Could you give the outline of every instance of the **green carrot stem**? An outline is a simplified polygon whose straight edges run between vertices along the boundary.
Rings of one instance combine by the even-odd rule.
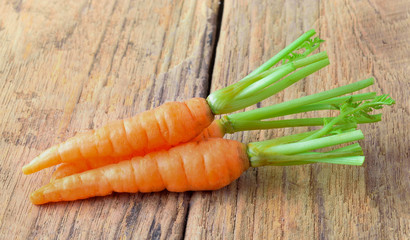
[[[235,96],[234,99],[243,99],[251,96],[262,89],[276,82],[296,69],[294,66],[290,65],[286,65],[279,68],[275,71],[269,75],[244,89]]]
[[[299,165],[320,162],[337,164],[358,165],[362,165],[364,160],[363,151],[359,144],[355,143],[347,146],[323,153],[319,152],[306,152],[297,154],[287,155],[282,155],[260,154],[256,155],[254,154],[250,157],[251,167],[257,167],[271,165],[276,166]]]
[[[343,152],[327,153],[322,153],[312,152],[300,154],[292,155],[278,155],[266,157],[262,156],[263,157],[252,157],[250,160],[253,167],[265,166],[279,163],[306,162],[315,162],[326,159],[332,159],[344,157],[351,157],[360,156],[362,153],[362,151],[354,151],[350,152],[342,151]]]
[[[285,144],[278,146],[274,146],[265,150],[264,153],[267,154],[286,154],[284,155],[295,154],[310,151],[317,149],[331,146],[358,140],[365,138],[363,134],[360,130],[356,130],[350,132],[342,133],[326,137],[323,137],[307,141]]]
[[[256,75],[252,75],[251,77],[247,77],[243,79],[237,83],[229,86],[223,89],[217,90],[215,94],[216,96],[216,93],[221,94],[223,93],[233,95],[235,99],[239,99],[249,95],[248,93],[253,89],[259,88],[261,89],[279,80],[290,72],[295,70],[299,68],[307,66],[318,61],[328,59],[327,51],[324,51],[317,54],[304,58],[298,59],[280,66],[267,70]]]
[[[257,93],[266,87],[276,82],[285,76],[299,68],[304,67],[322,60],[328,59],[326,51],[314,55],[291,62],[276,68],[275,67],[276,71],[242,90],[235,97],[235,99],[241,99],[252,96],[252,95]]]
[[[331,158],[342,157],[357,156],[362,154],[364,153],[360,150],[356,151],[345,151],[329,152],[325,153],[315,152],[308,152],[297,154],[291,155],[287,155],[283,154],[274,156],[275,161],[281,162],[290,161],[309,160],[318,159]],[[272,156],[266,156],[262,155],[260,156],[256,156],[251,159],[255,161],[262,160],[269,160],[267,159],[274,157]]]
[[[341,147],[327,152],[330,152],[328,153],[333,152],[348,151],[352,152],[350,151],[359,151],[363,152],[361,147],[359,143],[353,143],[355,144],[351,144],[347,146]]]
[[[326,52],[322,52],[315,55],[291,62],[279,67],[274,71],[268,70],[269,74],[262,73],[214,92],[208,96],[207,100],[214,114],[230,113],[254,104],[279,92],[296,82],[329,64]],[[286,75],[300,67],[304,67],[303,69],[284,78]],[[262,89],[263,93],[259,93]]]
[[[342,164],[349,165],[362,165],[364,161],[364,156],[359,156],[363,154],[362,149],[358,143],[355,143],[350,145],[333,150],[326,153],[311,152],[298,154],[290,156],[293,158],[285,159],[283,157],[289,157],[287,154],[281,158],[277,157],[273,158],[255,158],[251,159],[251,163],[253,167],[256,167],[270,165],[279,166],[308,164],[321,162],[322,163]],[[343,153],[343,156],[329,155],[332,153]]]
[[[319,131],[320,130],[311,130],[313,131],[303,132],[301,133],[284,136],[277,138],[272,139],[258,142],[253,142],[248,144],[249,148],[250,150],[251,148],[253,152],[260,152],[267,148],[283,144],[291,143],[299,141]],[[346,132],[357,127],[357,123],[349,123],[342,125],[333,127],[333,131],[344,131]]]
[[[375,98],[370,102],[366,102],[360,105],[353,106],[352,103],[347,103],[341,107],[341,113],[337,117],[333,119],[328,123],[319,131],[303,140],[306,141],[326,135],[332,128],[334,124],[338,124],[342,120],[350,116],[354,116],[358,112],[363,114],[358,116],[362,116],[371,117],[366,113],[372,110],[372,108],[379,109],[383,105],[390,105],[395,103],[393,99],[389,98],[388,95],[382,95]]]
[[[306,32],[293,42],[283,49],[273,57],[267,61],[259,67],[250,73],[247,77],[250,77],[258,74],[265,71],[273,66],[279,62],[285,57],[287,56],[305,42],[309,39],[314,35],[317,33],[313,29]]]
[[[306,56],[319,47],[320,43],[324,41],[317,38],[313,39],[309,38],[316,32],[310,31],[293,43],[246,77],[240,81],[227,87],[214,92],[208,96],[207,101],[213,113],[218,114],[229,113],[247,107],[261,101],[254,97],[261,90],[267,90],[269,86],[276,82],[298,68],[305,66],[309,66],[323,59],[325,58],[328,65],[327,55],[325,52],[308,57]],[[278,67],[274,70],[267,70],[272,66],[285,58],[289,60],[289,62]],[[300,49],[305,48],[305,52],[301,54],[291,52],[294,50]],[[275,93],[275,91],[265,92],[265,99]],[[312,73],[320,69],[321,67],[312,72]],[[310,74],[302,76],[305,77]],[[285,89],[283,88],[278,91]]]
[[[281,91],[290,86],[298,81],[323,68],[329,64],[328,58],[311,64],[293,73],[281,80],[275,83],[270,86],[265,88],[256,94],[249,97],[245,99],[239,99],[224,107],[226,112],[233,112],[259,102]]]
[[[345,102],[350,99],[351,99],[352,102],[354,102],[366,100],[370,100],[375,98],[377,94],[375,93],[377,92],[366,92],[368,93],[364,93],[352,95],[337,97],[321,101],[316,104],[341,104]]]
[[[326,118],[303,118],[297,119],[275,120],[268,121],[252,120],[241,120],[232,122],[225,118],[219,120],[226,133],[232,133],[240,131],[259,130],[266,129],[285,128],[292,127],[315,126],[322,126],[325,124],[325,120],[330,121],[336,117],[328,117]],[[381,121],[381,114],[376,114],[369,117],[371,118],[361,117],[355,120],[358,124],[371,123]],[[345,124],[349,122],[348,120],[342,120],[337,123],[338,125]]]
[[[349,157],[340,157],[332,158],[318,159],[314,159],[307,161],[289,161],[281,162],[271,161],[267,161],[264,163],[256,162],[252,162],[251,160],[251,166],[253,167],[268,166],[284,166],[301,165],[317,163],[325,163],[336,164],[351,165],[355,165],[359,166],[363,164],[366,157],[362,156],[351,156]]]
[[[374,99],[375,95],[374,91],[369,93],[365,93],[346,96],[338,97],[333,98],[318,102],[317,104],[311,104],[294,108],[288,110],[270,114],[267,118],[271,118],[289,115],[299,113],[322,110],[339,110],[339,108],[336,104],[342,103],[350,99],[355,102],[365,100]],[[281,126],[282,122],[280,121],[265,121],[261,123],[259,120],[232,120],[229,116],[225,120],[225,124],[230,124],[231,126],[225,128],[228,129],[232,129],[233,132],[240,131],[252,130],[261,129],[275,128],[276,124],[280,124],[277,126]],[[372,115],[370,119],[366,118],[362,118],[358,119],[359,123],[370,123],[377,122],[381,120],[381,115]],[[308,122],[304,125],[302,121],[296,121],[301,124],[295,123],[297,125],[289,125],[289,127],[295,126],[317,126],[317,124]],[[292,124],[291,121],[285,121],[284,124],[288,123]],[[319,120],[308,120],[318,122]],[[273,124],[271,128],[269,124]],[[343,124],[346,121],[342,121]],[[282,125],[285,127],[287,125]]]
[[[330,90],[310,95],[284,102],[269,106],[248,111],[244,112],[237,113],[229,115],[229,119],[232,121],[237,120],[259,120],[269,118],[273,114],[286,111],[288,110],[306,105],[312,104],[317,102],[335,97],[349,93],[360,90],[373,84],[375,79],[371,78]]]
[[[310,105],[296,107],[285,111],[277,112],[273,112],[270,116],[269,114],[269,118],[273,118],[277,117],[290,115],[299,113],[303,113],[307,112],[323,110],[338,110],[338,107],[332,104],[308,104]]]
[[[289,156],[290,155],[285,155],[270,157],[251,157],[250,159],[252,167],[266,166],[268,165],[277,166],[298,165],[316,163],[330,163],[334,164],[357,165],[362,165],[364,161],[364,156],[359,156],[363,154],[362,149],[358,143],[350,145],[333,150],[326,153],[311,152],[298,154]],[[341,153],[344,155],[329,155],[332,153]],[[286,160],[285,157],[290,157]]]
[[[271,118],[282,116],[312,111],[323,110],[339,110],[338,104],[345,102],[350,99],[354,102],[373,99],[376,95],[375,91],[369,93],[365,93],[346,96],[338,97],[333,98],[318,102],[318,103],[293,108],[286,111],[275,113],[269,116]]]
[[[362,148],[357,143],[334,150],[325,152],[311,152],[314,150],[362,139],[364,136],[360,130],[350,130],[351,124],[339,126],[338,130],[345,131],[331,136],[323,137],[305,142],[300,142],[300,139],[305,136],[313,134],[318,131],[312,131],[279,138],[261,142],[257,142],[248,144],[247,152],[250,160],[251,166],[256,167],[270,165],[281,166],[306,164],[319,162],[354,165],[361,165],[364,160]]]

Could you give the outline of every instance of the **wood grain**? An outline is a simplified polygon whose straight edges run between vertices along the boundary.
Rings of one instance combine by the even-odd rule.
[[[32,205],[28,199],[29,193],[49,181],[52,168],[30,176],[22,176],[21,167],[46,148],[88,128],[98,127],[111,120],[128,117],[171,100],[181,100],[196,96],[206,96],[208,91],[208,74],[214,42],[218,7],[218,1],[68,1],[36,0],[32,1],[1,1],[0,6],[0,87],[1,111],[0,130],[1,134],[0,147],[2,191],[0,209],[1,239],[9,239],[13,236],[22,239],[116,239],[121,238],[174,239],[183,237],[190,194],[161,193],[151,194],[115,194],[107,198],[98,198],[70,203],[54,204],[40,207]]]
[[[409,178],[409,97],[410,25],[408,1],[331,1],[264,0],[258,1],[234,0],[180,1],[84,1],[29,0],[31,1],[0,1],[0,149],[0,185],[3,193],[0,197],[0,238],[36,239],[219,239],[410,239]],[[327,50],[331,62],[330,66],[257,106],[262,106],[318,92],[372,76],[376,77],[376,84],[369,90],[390,94],[398,103],[383,110],[383,122],[361,127],[367,138],[360,142],[365,150],[366,161],[363,167],[320,165],[250,169],[236,182],[218,191],[186,193],[121,194],[73,202],[34,206],[28,200],[29,193],[49,181],[53,168],[28,176],[22,176],[21,167],[46,148],[86,129],[101,126],[111,120],[130,116],[168,101],[207,95],[210,87],[212,91],[237,81],[303,33],[313,27],[326,42],[320,50]],[[228,137],[245,142],[256,141],[303,131],[307,128],[237,133]],[[297,116],[324,116],[328,113],[310,113]],[[215,57],[213,51],[215,43],[217,48]]]
[[[343,85],[372,76],[376,77],[376,84],[369,89],[381,93],[389,93],[398,103],[393,107],[384,109],[384,122],[361,127],[365,132],[366,140],[361,141],[367,157],[363,167],[320,165],[285,167],[268,167],[249,170],[236,182],[221,190],[210,193],[193,193],[186,231],[186,235],[198,239],[208,236],[224,239],[403,239],[409,238],[409,152],[408,127],[409,105],[409,82],[407,78],[409,71],[410,48],[407,40],[410,36],[408,12],[410,5],[407,1],[265,1],[225,1],[220,36],[218,43],[211,90],[215,90],[234,82],[241,78],[305,31],[314,27],[326,42],[321,49],[328,52],[332,65],[300,82],[269,100],[262,103],[264,105],[298,97]],[[232,138],[247,142],[301,131],[307,129],[287,129],[237,134]],[[321,112],[310,116],[326,114]]]

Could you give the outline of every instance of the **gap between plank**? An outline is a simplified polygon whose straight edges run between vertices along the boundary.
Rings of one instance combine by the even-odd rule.
[[[211,91],[212,80],[215,62],[217,48],[221,29],[223,14],[224,5],[224,1],[222,0],[219,3],[219,5],[216,22],[215,33],[215,41],[212,48],[211,57],[208,73],[208,84],[207,89],[205,93],[205,97],[209,95]],[[191,191],[189,198],[189,200],[185,216],[185,219],[182,232],[182,235],[185,240],[186,237],[186,230],[188,222],[189,215],[192,196],[193,194]]]
[[[211,90],[212,80],[215,62],[216,56],[217,47],[218,45],[221,28],[223,15],[224,3],[224,1],[222,0],[219,3],[219,7],[217,15],[216,25],[215,32],[215,40],[212,51],[211,56],[211,58],[208,73],[208,87],[206,92],[206,96],[208,96],[210,94]]]

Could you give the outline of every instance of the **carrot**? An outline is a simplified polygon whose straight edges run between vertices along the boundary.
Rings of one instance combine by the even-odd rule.
[[[212,122],[214,115],[233,112],[254,104],[286,88],[294,83],[329,64],[326,52],[307,57],[312,51],[318,48],[322,40],[317,38],[310,39],[316,32],[312,30],[306,33],[239,82],[210,94],[207,99],[196,98],[183,102],[177,102],[167,103],[155,109],[141,113],[131,118],[113,122],[99,129],[90,131],[71,138],[65,142],[51,147],[23,167],[23,173],[28,174],[62,163],[79,163],[85,161],[98,161],[102,158],[109,157],[120,157],[127,158],[144,154],[161,149],[166,149],[191,140],[204,130]],[[282,60],[283,64],[275,68],[269,69]],[[262,90],[263,94],[257,94]],[[303,49],[303,53],[299,53]]]
[[[232,140],[220,139],[210,139],[207,141],[186,143],[166,151],[162,150],[157,152],[150,153],[143,157],[136,157],[130,160],[110,165],[62,178],[48,184],[34,192],[29,199],[35,204],[43,204],[48,202],[67,201],[92,197],[109,195],[113,192],[154,192],[166,189],[170,191],[179,192],[194,190],[211,190],[223,187],[239,177],[249,166],[245,145]]]
[[[339,127],[339,130],[346,130],[336,135],[323,137],[307,141],[302,140],[316,134],[318,130],[309,132],[258,143],[244,144],[236,141],[219,138],[212,138],[201,141],[182,144],[168,150],[162,150],[150,153],[142,157],[135,157],[129,160],[101,167],[55,180],[37,190],[31,194],[30,199],[34,204],[42,204],[50,202],[69,201],[97,196],[104,196],[116,192],[155,192],[165,190],[175,192],[213,190],[219,189],[229,184],[236,179],[251,166],[303,164],[317,162],[329,162],[346,164],[359,165],[363,163],[364,158],[360,156],[362,152],[358,144],[343,148],[335,152],[322,153],[309,151],[320,148],[362,139],[363,135],[360,130],[353,131],[348,127]]]
[[[132,118],[113,122],[99,129],[86,132],[69,139],[65,142],[50,148],[34,159],[27,165],[23,167],[23,173],[29,174],[50,166],[63,163],[91,161],[106,157],[129,157],[133,155],[142,155],[146,153],[160,149],[166,149],[179,143],[188,141],[196,136],[205,128],[211,124],[214,117],[205,99],[199,98],[194,98],[184,102],[176,102],[166,103],[155,109],[138,114]]]

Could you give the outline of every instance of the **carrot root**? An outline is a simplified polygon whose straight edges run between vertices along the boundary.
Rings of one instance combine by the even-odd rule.
[[[24,166],[22,170],[24,174],[31,174],[37,171],[37,169],[41,169],[49,167],[55,165],[59,164],[62,162],[61,158],[59,154],[57,154],[58,148],[58,146],[53,146],[45,151],[41,154],[35,158],[28,164]]]
[[[153,192],[165,190],[175,192],[206,190],[216,190],[229,184],[240,176],[249,166],[249,160],[246,151],[246,146],[239,141],[220,139],[210,139],[199,142],[191,142],[177,146],[171,149],[150,153],[143,157],[136,157],[131,160],[125,161],[65,177],[51,182],[31,194],[30,199],[34,204],[43,204],[48,202],[69,201],[97,196],[109,195],[113,192]]]
[[[45,168],[53,166],[62,163],[76,163],[90,159],[96,161],[100,158],[105,157],[123,157],[127,158],[137,155],[143,155],[149,152],[164,149],[168,149],[178,144],[190,141],[199,134],[212,123],[214,117],[208,104],[204,98],[194,98],[184,102],[170,102],[152,110],[138,114],[132,118],[113,122],[99,129],[86,132],[73,137],[69,139],[65,142],[50,148],[31,161],[30,163],[23,167],[23,174],[30,174]]]

